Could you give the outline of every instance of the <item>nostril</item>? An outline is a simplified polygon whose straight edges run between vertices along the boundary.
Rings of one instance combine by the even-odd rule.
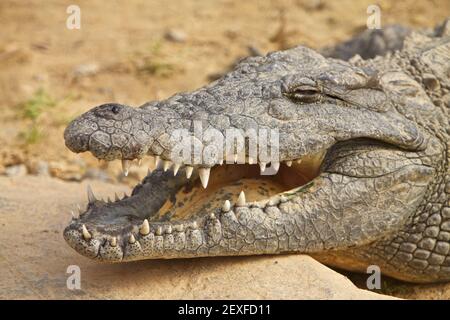
[[[120,107],[116,105],[114,105],[111,109],[111,110],[114,114],[118,114],[120,111]]]

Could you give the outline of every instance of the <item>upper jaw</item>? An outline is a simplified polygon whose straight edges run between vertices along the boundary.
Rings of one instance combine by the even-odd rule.
[[[200,171],[195,170],[191,175],[191,179],[186,178],[186,166],[174,175],[174,171],[160,169],[147,176],[141,184],[136,187],[131,195],[111,202],[97,199],[93,194],[92,190],[88,190],[88,197],[89,203],[86,210],[80,210],[80,217],[74,217],[64,232],[64,237],[71,247],[80,253],[89,257],[104,261],[117,261],[150,258],[169,258],[175,255],[175,251],[156,250],[158,241],[167,242],[184,248],[176,257],[197,255],[196,250],[192,251],[187,247],[206,242],[212,231],[221,233],[225,231],[224,220],[229,219],[235,220],[234,215],[246,208],[259,208],[263,210],[268,205],[276,205],[282,202],[289,201],[290,193],[282,193],[267,196],[255,201],[249,201],[249,196],[242,192],[238,184],[235,188],[235,194],[231,197],[227,191],[220,203],[211,205],[207,196],[201,205],[189,207],[185,217],[174,210],[163,212],[162,208],[167,199],[173,199],[179,190],[203,189],[198,186],[202,183]],[[217,166],[211,178],[213,191],[217,182],[225,176],[233,186],[233,181],[239,181],[241,174],[233,172],[250,168],[257,177],[259,170],[259,166],[241,166],[237,165]],[[291,169],[290,167],[300,164],[282,164],[281,171]],[[147,249],[150,242],[153,249]],[[305,158],[305,162],[311,161]],[[295,192],[295,188],[289,191]]]

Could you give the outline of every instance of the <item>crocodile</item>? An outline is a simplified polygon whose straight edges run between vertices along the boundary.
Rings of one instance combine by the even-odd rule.
[[[106,200],[98,199],[88,186],[88,205],[75,215],[63,233],[66,242],[79,253],[98,261],[119,262],[146,259],[163,259],[292,253],[307,254],[330,266],[365,273],[368,266],[377,265],[384,275],[410,282],[424,283],[450,281],[450,173],[449,169],[450,43],[450,21],[446,21],[431,31],[400,32],[401,45],[385,46],[372,58],[362,58],[357,45],[348,45],[343,58],[327,56],[307,47],[301,46],[243,59],[234,69],[213,82],[194,91],[178,93],[164,100],[147,102],[138,108],[112,102],[95,107],[73,120],[64,131],[65,146],[77,153],[89,151],[96,158],[108,161],[120,160],[126,175],[130,166],[148,156],[155,164],[144,179],[127,195]],[[241,133],[245,142],[233,136],[230,144],[229,133]],[[266,139],[250,139],[252,133]]]

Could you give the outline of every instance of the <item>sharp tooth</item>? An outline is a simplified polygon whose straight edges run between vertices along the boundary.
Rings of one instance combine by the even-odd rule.
[[[108,197],[107,199],[108,203],[112,203],[113,202],[109,196]]]
[[[114,237],[110,240],[110,244],[112,247],[116,247],[117,243],[117,239],[118,238]]]
[[[268,201],[267,205],[270,206],[277,206],[279,204],[280,200],[279,198],[272,198]]]
[[[223,165],[224,160],[222,158],[218,163],[219,165]]]
[[[246,202],[245,194],[244,191],[241,191],[238,198],[236,205],[239,206],[245,206]]]
[[[266,163],[265,162],[261,162],[259,163],[260,167],[260,171],[261,173],[265,171],[266,167]]]
[[[185,170],[187,179],[190,179],[191,175],[192,175],[193,171],[194,168],[191,166],[186,166]]]
[[[131,164],[131,161],[127,160],[122,160],[122,166],[123,174],[126,176],[128,176],[128,172]]]
[[[194,221],[191,225],[192,228],[194,229],[198,229],[198,225],[196,221]]]
[[[142,159],[138,159],[138,166],[141,166],[142,162]]]
[[[176,231],[181,232],[184,230],[184,225],[182,224],[178,225],[177,225],[174,227]]]
[[[119,201],[120,199],[117,193],[115,193],[115,201]]]
[[[71,215],[73,220],[77,220],[78,219],[73,211],[71,209]]]
[[[234,163],[237,163],[238,158],[238,154],[234,154],[233,159],[234,159]]]
[[[97,200],[94,194],[90,185],[88,185],[87,188],[87,194],[89,203],[92,203],[96,201]]]
[[[253,164],[254,163],[254,159],[252,157],[248,157],[248,164]]]
[[[152,170],[149,168],[148,167],[147,176],[150,175],[151,175]]]
[[[136,240],[133,234],[131,234],[129,238],[129,243],[132,244],[136,242]]]
[[[87,240],[91,239],[92,237],[91,235],[84,224],[82,226],[82,234],[84,239]]]
[[[297,159],[296,162],[297,164],[301,164],[302,160],[303,159]]]
[[[155,169],[159,169],[161,165],[162,161],[161,162],[160,156],[155,156]]]
[[[294,161],[286,161],[286,165],[289,167],[291,167],[293,162]]]
[[[223,205],[222,210],[223,212],[227,212],[230,211],[231,207],[231,204],[229,200],[226,200]]]
[[[79,204],[77,204],[77,209],[80,216],[84,214],[86,212],[84,212]]]
[[[203,188],[205,188],[206,189],[208,184],[210,173],[210,168],[200,168],[199,170],[199,174],[200,178]]]
[[[276,172],[278,172],[280,165],[280,163],[278,162],[272,162],[271,164]]]
[[[215,214],[213,213],[210,214],[210,219],[212,219],[212,220],[216,218]]]
[[[163,169],[165,173],[172,165],[172,162],[168,160],[164,160],[163,165]]]
[[[175,163],[174,166],[173,170],[174,174],[174,176],[176,176],[181,166],[181,164],[179,163]]]
[[[150,231],[149,224],[148,220],[146,219],[145,219],[142,224],[139,230],[140,233],[145,236],[146,235],[148,235]]]

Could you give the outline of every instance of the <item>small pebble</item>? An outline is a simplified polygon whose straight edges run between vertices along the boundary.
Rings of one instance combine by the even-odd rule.
[[[27,173],[27,169],[25,165],[23,164],[18,164],[20,165],[15,165],[6,167],[5,170],[5,175],[9,177],[14,177],[25,176]]]
[[[181,43],[185,42],[187,39],[187,35],[184,31],[175,29],[170,29],[172,30],[167,31],[165,35],[165,38],[170,41],[174,42]]]

